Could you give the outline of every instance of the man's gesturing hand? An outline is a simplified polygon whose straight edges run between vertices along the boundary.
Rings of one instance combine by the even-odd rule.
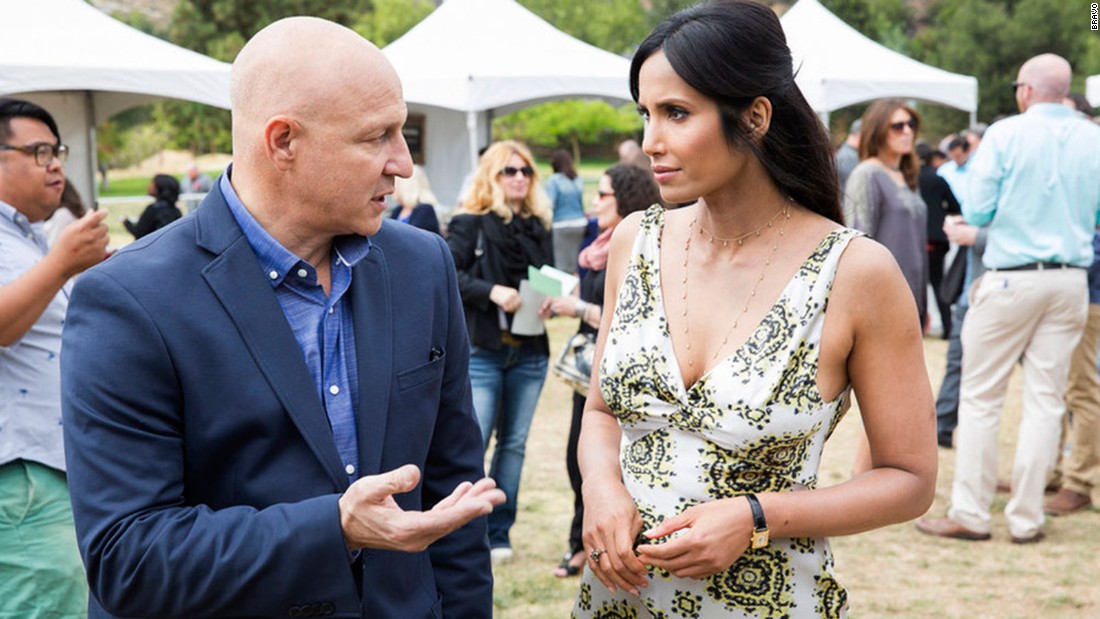
[[[505,502],[505,496],[492,479],[486,478],[473,483],[463,482],[452,493],[429,510],[422,512],[401,510],[392,495],[408,492],[415,488],[420,479],[420,470],[412,464],[379,475],[363,477],[353,483],[339,500],[340,519],[349,549],[374,548],[412,552],[423,551],[433,542],[457,529],[476,517],[489,514],[495,506]]]

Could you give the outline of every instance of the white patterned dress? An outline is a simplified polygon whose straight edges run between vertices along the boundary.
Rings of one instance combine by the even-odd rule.
[[[838,262],[849,241],[860,233],[842,228],[828,234],[787,285],[774,306],[743,345],[685,390],[669,334],[661,293],[659,247],[666,212],[654,206],[644,216],[617,301],[600,368],[601,391],[611,411],[617,416],[624,436],[620,459],[624,481],[640,512],[646,530],[694,505],[739,494],[790,491],[815,487],[822,448],[846,409],[847,388],[833,401],[823,402],[815,384],[825,310]],[[623,591],[612,595],[587,568],[572,617],[608,619],[757,618],[844,617],[847,612],[847,594],[834,577],[832,553],[825,538],[774,539],[765,549],[748,550],[730,569],[704,580],[682,579],[656,568],[649,568],[650,584],[635,597]]]

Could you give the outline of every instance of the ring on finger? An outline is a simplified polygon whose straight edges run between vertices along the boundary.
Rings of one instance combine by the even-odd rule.
[[[594,562],[598,564],[600,560],[601,555],[607,552],[605,549],[593,549],[589,554],[589,556]]]

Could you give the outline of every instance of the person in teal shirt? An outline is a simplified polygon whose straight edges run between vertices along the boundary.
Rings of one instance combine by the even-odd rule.
[[[988,270],[974,286],[971,305],[961,334],[965,360],[962,370],[955,476],[947,518],[922,518],[917,529],[932,535],[971,540],[989,539],[992,526],[991,510],[996,485],[999,417],[1010,375],[1018,361],[1024,372],[1024,404],[1011,482],[1012,495],[1004,511],[1013,543],[1033,543],[1044,539],[1043,492],[1057,456],[1071,356],[1085,329],[1089,301],[1086,271],[1093,261],[1092,241],[1100,210],[1100,128],[1061,104],[1072,81],[1069,62],[1053,54],[1042,54],[1024,62],[1013,85],[1020,114],[991,125],[970,162],[967,197],[962,201],[962,214],[969,225],[989,227],[983,262]]]

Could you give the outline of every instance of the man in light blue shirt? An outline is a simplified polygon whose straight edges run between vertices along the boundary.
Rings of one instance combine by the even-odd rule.
[[[57,125],[47,111],[34,104],[16,99],[0,99],[0,617],[78,617],[86,614],[87,588],[78,552],[66,481],[62,441],[59,361],[62,328],[67,308],[70,278],[104,259],[108,236],[103,211],[89,213],[63,230],[52,250],[48,250],[41,223],[59,207],[65,179],[62,163],[68,150],[61,144]]]
[[[962,132],[948,143],[948,160],[938,167],[936,171],[937,175],[945,179],[960,202],[965,199],[966,193],[965,179],[969,168],[969,158],[973,155],[966,132]]]
[[[1011,483],[1013,493],[1004,511],[1013,543],[1034,543],[1044,538],[1043,491],[1057,456],[1071,354],[1081,337],[1088,311],[1086,269],[1093,260],[1092,240],[1100,210],[1100,129],[1060,103],[1068,92],[1072,73],[1068,61],[1050,53],[1031,58],[1022,66],[1013,85],[1021,114],[994,124],[984,135],[982,146],[970,161],[968,191],[961,207],[965,219],[971,225],[988,227],[989,235],[982,263],[989,269],[977,284],[962,334],[964,357],[960,398],[955,478],[947,518],[921,518],[916,527],[927,534],[970,540],[989,539],[997,470],[999,414],[1012,369],[1019,360],[1024,370],[1024,404]]]

